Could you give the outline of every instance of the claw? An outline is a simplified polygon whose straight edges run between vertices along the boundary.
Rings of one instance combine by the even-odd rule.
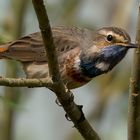
[[[67,114],[65,114],[66,119],[69,121],[71,121],[71,120]]]
[[[85,120],[85,117],[83,111],[82,112],[83,105],[77,105],[77,106],[79,109],[81,113],[81,115],[78,121],[76,122],[79,123]]]
[[[81,115],[78,121],[77,120],[77,124],[78,124],[85,120],[85,117],[83,111],[82,112],[83,105],[77,105],[77,106],[79,109],[81,113]],[[65,114],[66,119],[69,121],[71,121],[71,120],[68,115],[69,114]],[[75,127],[75,126],[76,125],[72,126]]]
[[[59,102],[58,97],[55,101],[55,102],[58,106],[62,107],[61,103]]]
[[[70,91],[70,95],[69,102],[72,102],[74,100],[74,96]]]

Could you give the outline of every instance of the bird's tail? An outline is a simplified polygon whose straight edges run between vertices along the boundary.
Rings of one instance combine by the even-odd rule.
[[[0,59],[12,59],[17,60],[22,62],[26,62],[31,61],[40,60],[39,58],[38,60],[39,51],[37,51],[31,48],[30,45],[31,47],[30,41],[29,43],[27,42],[28,43],[24,42],[26,43],[19,41],[15,41],[17,42],[13,42],[2,45],[0,45]]]
[[[20,43],[15,45],[15,43],[11,44],[13,43],[9,43],[9,44],[0,45],[0,59],[12,59],[20,61],[26,61],[24,62],[29,61],[33,58],[31,57],[35,57],[35,52],[34,54],[31,50],[30,52],[30,47],[27,47],[26,49],[26,45],[22,47],[21,48],[21,44]]]
[[[44,45],[42,41],[41,34],[39,33],[36,33],[29,35],[21,38],[15,41],[7,43],[8,44],[0,45],[0,59],[12,59],[17,60],[23,62],[41,61],[46,61],[46,55],[44,47],[43,47]]]
[[[4,54],[7,52],[8,48],[6,44],[2,45],[0,45],[0,59],[8,59],[8,57]]]

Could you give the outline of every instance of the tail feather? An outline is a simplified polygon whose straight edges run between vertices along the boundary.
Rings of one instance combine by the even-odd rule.
[[[3,44],[5,45],[1,45],[0,48],[0,59],[6,58],[4,55],[5,53],[8,49],[7,45]]]
[[[0,53],[6,52],[5,51],[9,48],[7,47],[0,47]]]
[[[42,41],[41,35],[38,31],[38,33],[35,33],[21,38],[15,41],[2,45],[0,45],[0,59],[12,59],[17,60],[23,62],[41,61],[46,61],[46,55],[45,50],[43,46],[44,45]]]
[[[23,40],[17,40],[17,41],[2,45],[0,45],[0,59],[12,59],[17,60],[22,62],[37,61],[46,61],[46,55],[44,50],[42,46],[38,46],[34,48],[32,47],[36,45],[33,45],[29,42],[31,41],[26,42]]]

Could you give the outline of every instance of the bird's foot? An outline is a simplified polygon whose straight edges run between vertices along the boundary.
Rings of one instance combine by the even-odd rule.
[[[66,101],[67,102],[63,104],[68,104],[72,102],[74,100],[74,96],[70,91],[70,95],[69,99]],[[60,104],[58,97],[55,101],[55,102],[58,106],[62,106],[61,103]]]
[[[81,115],[77,122],[77,124],[78,124],[85,120],[85,117],[83,111],[82,112],[83,105],[77,105],[77,106],[79,109],[81,113]],[[71,120],[68,115],[69,114],[65,114],[66,119],[69,121],[71,121]],[[74,127],[75,127],[75,126],[74,125]]]
[[[74,98],[74,97],[73,93],[69,92],[70,96],[67,102],[68,103],[69,103],[73,102]]]
[[[65,118],[69,121],[71,121],[71,120],[68,115],[69,114],[65,114]]]
[[[81,113],[81,115],[78,121],[76,122],[79,123],[80,123],[85,120],[85,118],[82,108],[83,110],[83,105],[77,105],[77,106],[79,109]]]
[[[55,101],[55,102],[58,106],[62,107],[61,103],[59,101],[57,97]]]

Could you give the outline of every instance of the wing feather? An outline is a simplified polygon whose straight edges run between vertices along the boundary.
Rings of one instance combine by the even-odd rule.
[[[41,34],[40,32],[37,32],[21,38],[15,41],[10,43],[3,46],[1,47],[4,47],[9,48],[5,50],[7,51],[0,52],[0,56],[6,57],[11,59],[15,59],[24,62],[36,61],[37,62],[42,61],[47,61],[44,47]],[[92,36],[90,31],[86,29],[81,29],[74,27],[53,27],[52,30],[54,40],[54,44],[55,44],[58,57],[64,53],[65,53],[77,47],[81,48],[84,47],[85,47],[91,43],[91,36]]]

